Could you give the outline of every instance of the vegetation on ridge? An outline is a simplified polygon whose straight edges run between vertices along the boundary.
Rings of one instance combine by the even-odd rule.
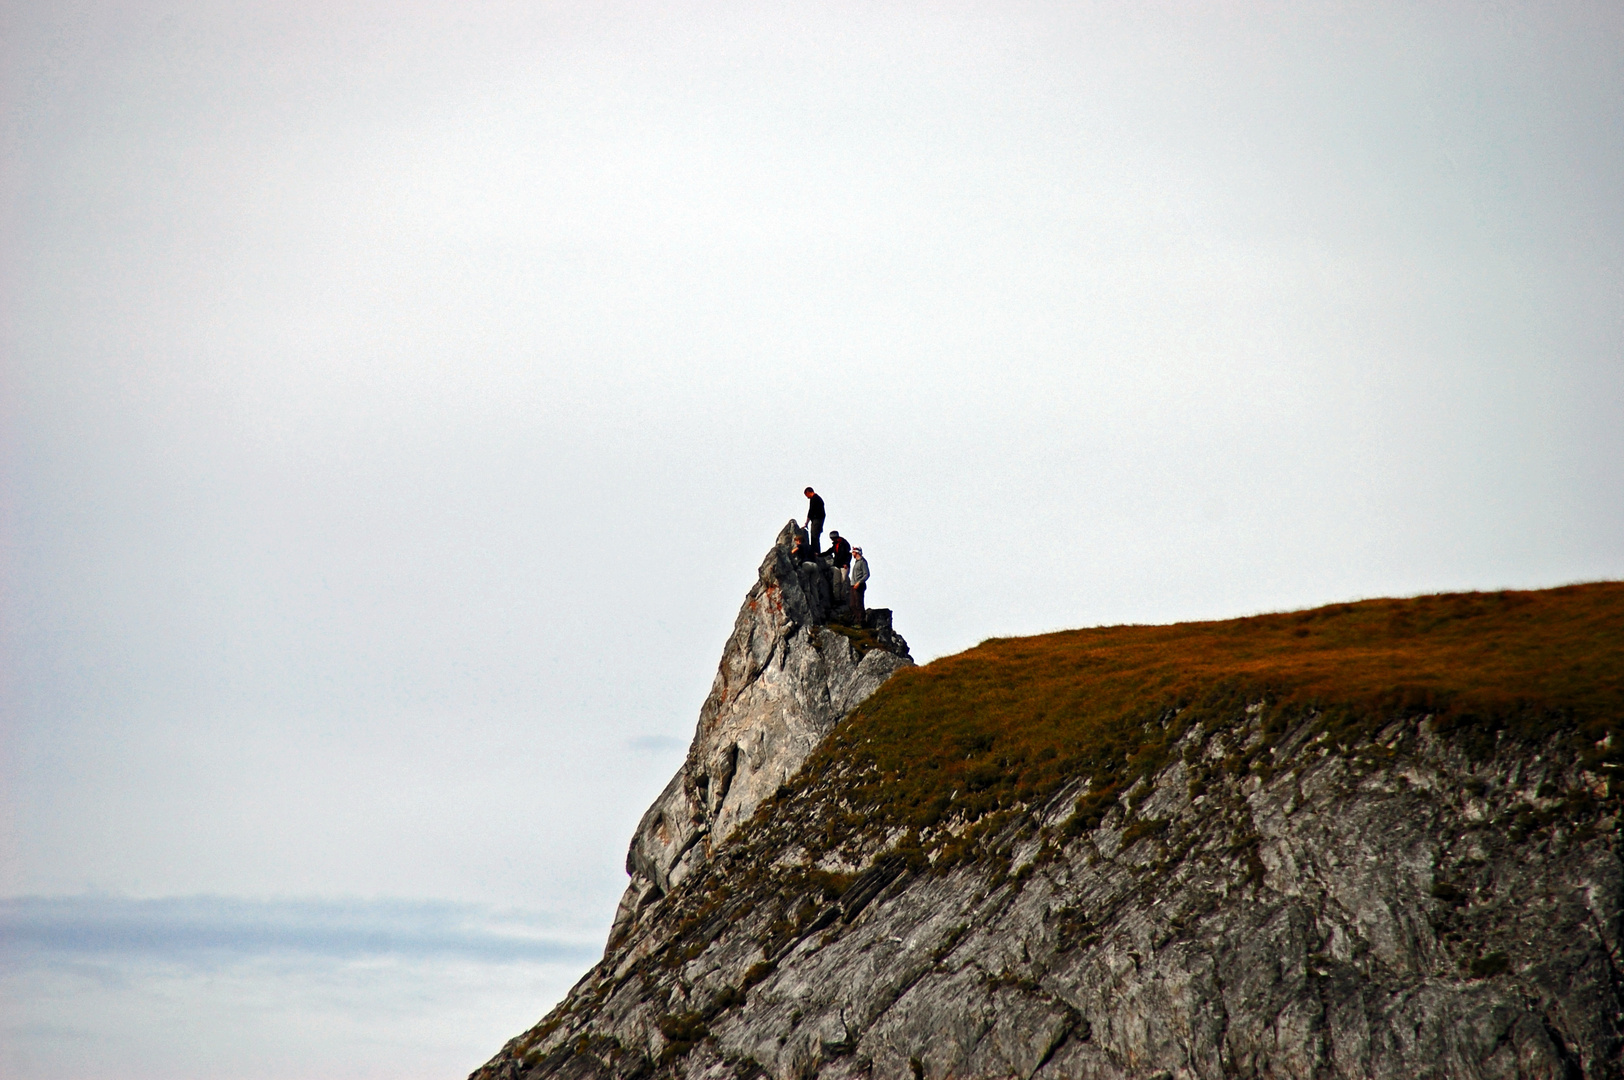
[[[1516,894],[1506,866],[1599,843],[1616,849],[1624,784],[1599,781],[1624,763],[1624,582],[1550,590],[1378,600],[1220,622],[1101,628],[985,642],[975,649],[897,674],[832,732],[798,776],[661,904],[645,939],[612,957],[506,1053],[525,1067],[560,1074],[575,1055],[630,1065],[624,1075],[677,1075],[686,1056],[718,1041],[739,1008],[788,1008],[792,1028],[802,1014],[770,981],[781,965],[834,942],[876,905],[889,903],[917,877],[977,863],[969,905],[926,938],[932,973],[976,975],[979,987],[1019,988],[1031,1003],[1049,1000],[1036,967],[952,958],[976,933],[976,920],[1035,883],[1053,899],[1031,941],[1054,936],[1048,960],[1108,943],[1118,912],[1150,895],[1177,897],[1156,915],[1165,940],[1209,934],[1221,892],[1266,888],[1265,834],[1246,797],[1271,776],[1276,807],[1309,789],[1318,810],[1336,812],[1361,777],[1386,769],[1376,791],[1402,789],[1406,756],[1440,784],[1437,799],[1453,803],[1462,843],[1407,883],[1447,959],[1469,980],[1520,977],[1533,949],[1496,893]],[[625,1044],[597,1019],[618,998],[625,1017],[650,1016],[657,1034],[640,1066],[641,1038]],[[1139,801],[1178,751],[1187,769],[1163,778],[1199,797]],[[1116,886],[1103,892],[1065,891],[1070,873],[1103,865],[1095,885],[1115,874]],[[1314,978],[1356,971],[1332,955],[1313,957]],[[749,1057],[729,1061],[742,1077],[766,1071]]]
[[[991,641],[893,677],[827,739],[785,797],[835,781],[828,792],[846,811],[829,817],[816,847],[830,851],[878,826],[914,830],[911,842],[949,854],[974,845],[980,829],[937,830],[945,818],[966,824],[1049,800],[1071,780],[1089,779],[1074,824],[1089,827],[1136,784],[1166,765],[1171,746],[1194,724],[1229,722],[1248,706],[1257,708],[1262,738],[1227,755],[1224,769],[1271,771],[1274,742],[1308,721],[1346,751],[1394,719],[1432,716],[1434,727],[1480,757],[1505,737],[1529,742],[1568,732],[1593,766],[1624,763],[1624,737],[1613,737],[1624,716],[1624,583],[1599,583],[1533,592],[1466,593],[1365,601],[1219,622],[1107,627]]]

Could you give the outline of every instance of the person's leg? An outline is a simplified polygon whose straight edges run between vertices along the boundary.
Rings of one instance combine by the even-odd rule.
[[[856,586],[853,591],[854,597],[853,610],[860,627],[864,618],[865,610],[866,581]]]
[[[821,536],[824,524],[824,519],[820,518],[809,519],[808,525],[811,546],[814,552],[821,551]]]

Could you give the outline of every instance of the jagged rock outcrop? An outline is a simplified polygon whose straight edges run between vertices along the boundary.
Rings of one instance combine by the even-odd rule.
[[[641,913],[676,887],[795,773],[836,722],[900,668],[912,663],[905,640],[893,630],[887,609],[868,611],[864,627],[847,626],[836,607],[827,566],[792,560],[793,520],[781,530],[739,612],[710,693],[702,707],[687,760],[644,816],[630,845],[626,864],[631,880],[621,902],[609,940],[611,951],[637,926]]]
[[[1497,736],[1471,743],[1423,711],[1352,732],[1310,709],[1287,724],[1263,702],[1242,700],[1191,720],[1172,709],[1145,723],[1168,747],[1152,769],[1108,798],[1089,799],[1099,773],[980,819],[948,809],[906,828],[871,821],[849,800],[861,784],[895,787],[850,751],[878,732],[852,734],[845,755],[803,752],[807,720],[772,737],[788,749],[770,769],[805,763],[786,791],[756,784],[724,834],[714,828],[739,779],[716,796],[715,748],[748,744],[754,725],[789,723],[744,701],[797,702],[761,676],[779,650],[794,671],[817,630],[799,573],[771,556],[741,618],[681,782],[658,803],[710,830],[704,859],[676,853],[647,819],[633,848],[637,872],[662,891],[618,924],[607,953],[551,1014],[473,1075],[479,1080],[808,1077],[1213,1080],[1219,1078],[1624,1077],[1624,864],[1620,860],[1618,759],[1611,730],[1593,748],[1566,730],[1532,742]],[[952,751],[972,757],[986,747],[966,741]],[[927,678],[927,667],[886,690]]]

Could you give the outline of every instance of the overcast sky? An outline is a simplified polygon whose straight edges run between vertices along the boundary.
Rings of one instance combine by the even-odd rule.
[[[874,566],[871,593],[924,660],[997,636],[1092,624],[1222,617],[1368,596],[1624,578],[1624,9],[1615,4],[1140,4],[88,3],[0,0],[4,107],[0,234],[0,785],[0,1076],[458,1077],[527,1025],[585,968],[607,930],[634,821],[678,764],[736,611],[766,549],[812,483]]]

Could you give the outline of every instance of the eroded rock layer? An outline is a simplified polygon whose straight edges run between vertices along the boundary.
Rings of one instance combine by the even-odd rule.
[[[772,709],[829,718],[850,695],[806,709],[807,689],[777,690],[760,675],[782,654],[781,670],[813,671],[815,617],[800,615],[799,572],[769,557],[703,716],[678,801],[670,790],[650,815],[685,812],[709,840],[704,859],[663,856],[657,821],[645,820],[632,856],[651,896],[619,925],[604,958],[538,1026],[509,1043],[475,1078],[1009,1077],[1131,1080],[1239,1077],[1613,1077],[1624,1075],[1624,867],[1619,858],[1615,736],[1593,743],[1556,723],[1547,736],[1464,739],[1424,711],[1356,728],[1307,710],[1286,726],[1264,701],[1241,700],[1194,720],[1168,709],[1144,726],[1166,748],[1144,774],[1091,801],[1105,770],[976,819],[958,786],[919,826],[891,826],[848,800],[865,782],[860,728],[842,753],[804,751],[819,720],[782,721]],[[766,778],[733,805],[741,762],[719,797],[716,747],[750,746],[755,723],[769,726]],[[1000,752],[965,740],[965,757]]]

